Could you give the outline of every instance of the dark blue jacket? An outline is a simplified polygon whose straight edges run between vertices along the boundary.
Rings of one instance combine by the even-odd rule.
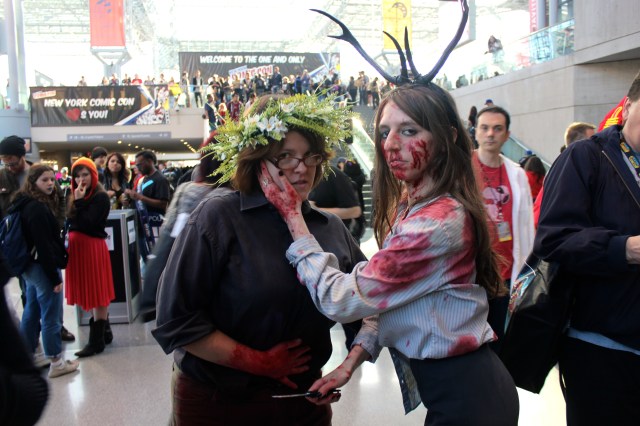
[[[534,244],[534,253],[541,258],[559,262],[575,280],[577,291],[576,300],[570,326],[579,330],[599,333],[640,351],[640,266],[627,264],[625,253],[626,239],[631,236],[640,235],[640,188],[624,158],[620,146],[620,126],[605,129],[588,140],[572,143],[555,162],[546,178],[538,230]]]

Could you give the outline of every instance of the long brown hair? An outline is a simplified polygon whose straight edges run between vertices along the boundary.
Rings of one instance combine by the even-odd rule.
[[[383,111],[391,101],[420,126],[432,133],[431,153],[426,172],[431,179],[433,184],[425,199],[449,194],[461,203],[471,217],[474,225],[476,246],[476,267],[478,284],[485,288],[490,297],[501,293],[501,282],[496,256],[492,248],[485,207],[474,174],[471,160],[472,156],[472,145],[456,109],[455,102],[447,92],[435,85],[421,85],[413,84],[400,87],[389,93],[381,102],[375,120],[376,129],[378,129]],[[374,196],[375,211],[373,227],[379,247],[389,232],[403,194],[403,183],[395,178],[385,160],[380,133],[376,131],[374,140],[376,153],[375,163]]]
[[[15,199],[19,194],[23,194],[29,197],[41,202],[47,206],[55,216],[58,214],[59,198],[59,194],[55,187],[52,194],[48,195],[44,193],[37,187],[36,183],[40,176],[46,172],[50,172],[55,173],[51,167],[43,164],[35,164],[30,167],[26,179],[22,187],[14,194],[13,199]]]

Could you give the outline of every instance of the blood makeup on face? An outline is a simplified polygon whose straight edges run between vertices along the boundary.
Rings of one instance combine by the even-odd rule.
[[[429,133],[415,122],[394,103],[390,102],[385,108],[379,124],[381,135],[381,150],[388,165],[395,177],[406,182],[419,180],[428,166],[430,156],[428,151]]]

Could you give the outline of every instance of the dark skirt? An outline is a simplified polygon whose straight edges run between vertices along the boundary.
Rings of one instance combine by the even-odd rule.
[[[459,356],[441,359],[410,360],[411,369],[417,381],[421,398],[428,411],[424,425],[456,425],[473,426],[477,425],[498,426],[514,426],[518,425],[519,401],[515,385],[510,375],[500,360],[486,344],[476,351]]]
[[[79,305],[86,311],[99,307],[108,306],[115,296],[110,257],[105,239],[92,237],[78,231],[71,231],[69,235],[68,264],[66,269],[65,290],[68,305]]]

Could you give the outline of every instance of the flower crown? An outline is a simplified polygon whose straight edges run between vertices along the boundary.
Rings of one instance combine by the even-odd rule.
[[[338,148],[351,133],[350,121],[354,115],[347,106],[340,106],[337,100],[338,94],[325,92],[318,95],[307,95],[299,94],[279,99],[271,98],[262,112],[253,112],[260,101],[254,102],[246,114],[237,122],[229,120],[222,126],[217,129],[216,142],[207,145],[200,150],[204,153],[211,153],[222,163],[216,172],[221,175],[219,183],[228,181],[235,175],[239,153],[246,149],[254,149],[261,145],[266,146],[273,141],[281,141],[289,130],[304,130],[322,137],[326,145],[326,149],[330,151]]]

